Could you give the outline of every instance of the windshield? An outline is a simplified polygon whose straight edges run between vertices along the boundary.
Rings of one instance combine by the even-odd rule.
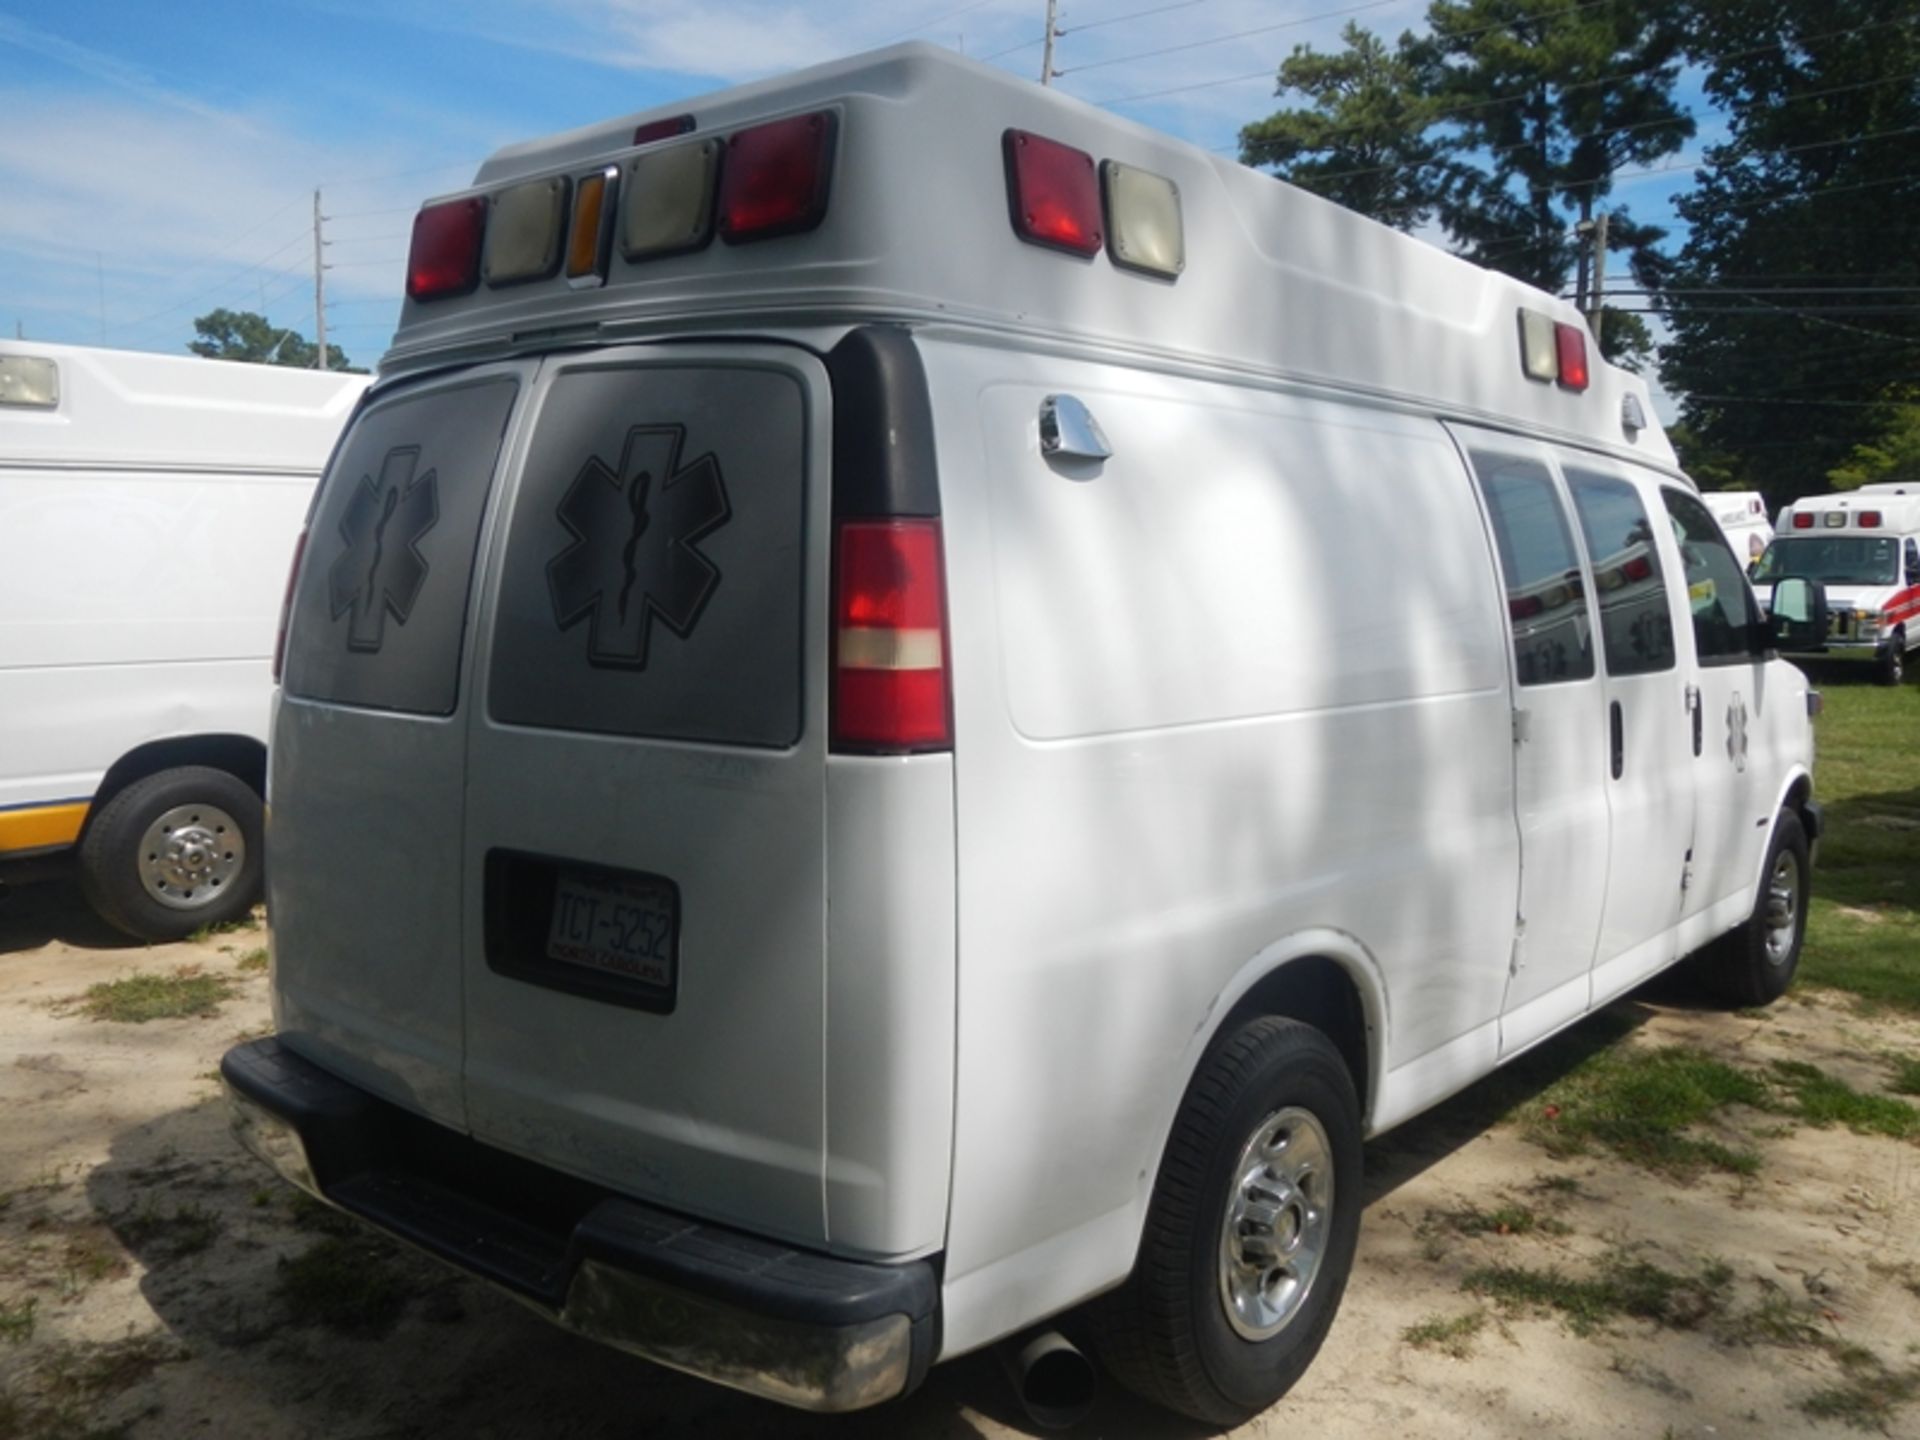
[[[1803,578],[1828,584],[1883,585],[1898,583],[1898,549],[1892,537],[1830,537],[1778,538],[1767,547],[1752,575],[1755,583],[1769,583],[1788,578]]]

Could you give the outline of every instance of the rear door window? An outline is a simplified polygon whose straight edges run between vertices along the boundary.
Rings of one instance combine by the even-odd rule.
[[[1667,670],[1675,665],[1672,619],[1655,535],[1638,490],[1624,479],[1568,467],[1566,477],[1587,546],[1600,608],[1604,653],[1609,674],[1623,676]]]
[[[311,523],[298,582],[285,662],[285,690],[295,697],[411,713],[448,715],[455,709],[469,593],[481,520],[520,381],[497,370],[446,384],[404,390],[374,402],[359,416],[328,471]]]
[[[807,429],[806,390],[793,373],[752,365],[583,362],[558,371],[546,391],[524,462],[502,569],[489,688],[489,714],[497,721],[533,727],[776,748],[800,738]]]

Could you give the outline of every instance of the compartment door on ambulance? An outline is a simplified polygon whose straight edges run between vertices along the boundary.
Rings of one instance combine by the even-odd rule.
[[[826,648],[828,379],[819,361],[791,346],[687,344],[625,348],[547,359],[514,457],[481,614],[481,691],[470,731],[464,850],[466,1107],[472,1132],[483,1141],[643,1198],[771,1236],[822,1242],[826,686]]]
[[[1609,858],[1605,697],[1595,660],[1595,618],[1566,500],[1541,448],[1515,438],[1462,431],[1502,572],[1512,637],[1514,672],[1516,814],[1521,850],[1519,921],[1501,1020],[1501,1053],[1520,1050],[1583,1012],[1589,1002],[1589,978],[1604,900]]]
[[[1801,702],[1777,683],[1768,694],[1766,667],[1755,641],[1760,616],[1741,563],[1699,497],[1667,484],[1659,493],[1668,516],[1687,599],[1695,700],[1690,717],[1696,817],[1690,871],[1683,904],[1682,951],[1693,949],[1745,917],[1754,901],[1754,881],[1771,834],[1774,776],[1748,763],[1749,736],[1766,734],[1765,705]]]
[[[1562,468],[1587,550],[1599,611],[1607,709],[1603,725],[1611,838],[1606,900],[1594,965],[1593,1004],[1602,1003],[1678,958],[1677,930],[1692,842],[1694,794],[1689,671],[1679,664],[1674,631],[1687,623],[1668,578],[1662,535],[1669,527],[1656,495],[1598,461],[1562,455]]]

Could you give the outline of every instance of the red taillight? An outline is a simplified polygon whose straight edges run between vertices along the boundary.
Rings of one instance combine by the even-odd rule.
[[[1028,132],[1010,129],[1002,135],[1011,220],[1016,233],[1024,240],[1090,258],[1104,246],[1098,176],[1091,154]]]
[[[689,113],[643,124],[637,127],[633,136],[632,144],[639,146],[691,132],[695,129],[695,117]]]
[[[1589,374],[1584,331],[1578,326],[1564,322],[1556,322],[1554,328],[1558,367],[1558,380],[1562,387],[1581,392],[1589,386]]]
[[[1859,528],[1880,528],[1882,521],[1881,513],[1877,511],[1864,511],[1858,514],[1857,521]]]
[[[413,227],[407,278],[407,294],[418,301],[469,293],[478,281],[488,201],[480,196],[424,207],[416,216]]]
[[[1810,513],[1796,513],[1791,520],[1794,529],[1809,529],[1814,527],[1814,516]]]
[[[834,132],[834,116],[828,112],[818,112],[753,127],[733,135],[727,142],[718,201],[718,228],[723,240],[734,244],[809,230],[819,225],[827,210]]]
[[[297,537],[289,569],[278,625],[271,673],[273,682],[279,684],[282,676],[290,615],[295,589],[300,572],[309,531],[304,525]]]
[[[947,749],[951,744],[945,603],[938,519],[843,520],[837,534],[835,614],[835,671],[832,732],[833,748],[889,752]]]

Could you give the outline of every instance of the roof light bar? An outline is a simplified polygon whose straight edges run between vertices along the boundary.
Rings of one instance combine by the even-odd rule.
[[[559,266],[568,187],[566,178],[555,177],[507,187],[493,195],[481,269],[488,286],[497,287],[550,277]]]
[[[1105,159],[1099,166],[1110,256],[1117,266],[1171,279],[1176,278],[1185,268],[1183,224],[1179,190],[1170,178]]]
[[[1099,182],[1091,154],[1028,132],[1008,128],[1002,136],[1011,223],[1017,235],[1024,241],[1088,258],[1098,253],[1104,243]]]
[[[711,241],[713,230],[713,201],[722,148],[720,141],[710,139],[651,150],[625,163],[620,226],[621,253],[628,261],[639,261],[700,249]]]
[[[674,117],[643,123],[635,128],[632,143],[637,146],[650,144],[694,131],[696,127],[695,117],[691,114],[682,114]]]
[[[821,111],[763,124],[736,133],[728,139],[719,189],[717,228],[727,244],[739,244],[812,230],[824,219],[828,205],[836,125],[833,112]]]
[[[478,284],[482,243],[489,202],[482,196],[472,196],[423,207],[415,216],[408,263],[407,294],[415,301],[435,300],[468,293]]]
[[[607,273],[615,208],[613,192],[617,189],[619,171],[611,166],[579,178],[576,182],[572,226],[567,249],[566,274],[570,287],[589,288],[603,284]]]

